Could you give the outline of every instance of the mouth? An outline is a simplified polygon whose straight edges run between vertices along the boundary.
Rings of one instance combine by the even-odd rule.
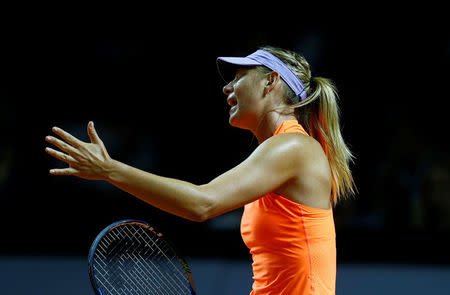
[[[229,111],[229,114],[231,114],[235,112],[237,108],[237,105],[235,105],[231,107]]]
[[[236,105],[237,105],[237,100],[235,96],[233,95],[231,95],[227,97],[227,104],[232,107]]]

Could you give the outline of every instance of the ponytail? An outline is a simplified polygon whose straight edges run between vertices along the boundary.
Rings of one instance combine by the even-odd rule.
[[[309,64],[302,56],[297,53],[278,48],[270,47],[263,47],[262,49],[272,53],[285,63],[301,80],[304,84],[307,92],[307,98],[299,103],[298,98],[286,84],[286,96],[289,109],[293,109],[296,117],[309,134],[320,143],[328,159],[332,176],[332,187],[331,200],[335,204],[341,199],[355,194],[356,188],[349,166],[354,158],[350,150],[345,143],[340,130],[339,119],[338,94],[335,86],[330,79],[319,77],[312,78]]]
[[[352,162],[354,158],[350,150],[345,143],[341,133],[339,122],[339,108],[337,103],[338,95],[335,87],[331,80],[319,77],[314,77],[315,87],[311,89],[307,99],[303,105],[310,104],[309,111],[304,114],[310,118],[298,118],[301,123],[305,124],[310,135],[320,143],[328,159],[331,168],[332,178],[332,199],[334,204],[343,197],[355,194],[355,184],[349,166],[350,162]],[[299,113],[302,113],[301,105],[299,105]]]

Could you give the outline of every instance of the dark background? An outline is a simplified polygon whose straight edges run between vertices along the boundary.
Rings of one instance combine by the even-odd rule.
[[[344,25],[297,25],[290,30],[254,31],[234,25],[225,29],[206,23],[199,25],[180,23],[173,27],[155,24],[147,26],[109,22],[88,25],[32,22],[10,24],[2,41],[2,89],[0,95],[1,142],[0,147],[0,221],[2,225],[1,254],[61,254],[87,255],[90,244],[100,230],[110,223],[123,218],[138,218],[154,223],[174,241],[186,255],[202,257],[248,258],[248,251],[241,240],[239,231],[240,209],[204,223],[189,222],[160,211],[103,182],[91,182],[73,177],[49,176],[48,169],[65,166],[45,154],[45,136],[51,133],[51,126],[59,126],[87,142],[86,124],[92,119],[112,158],[157,174],[202,184],[231,168],[247,157],[257,145],[251,134],[228,126],[228,107],[221,91],[223,82],[216,71],[216,56],[240,56],[250,54],[261,45],[279,46],[302,53],[311,64],[313,75],[331,78],[339,89],[343,136],[356,157],[352,170],[358,187],[358,195],[340,203],[335,210],[338,258],[342,262],[402,262],[444,264],[450,263],[448,236],[450,232],[450,161],[447,131],[448,68],[450,52],[450,39],[445,26],[429,24],[425,27],[418,21],[381,26],[361,22]]]

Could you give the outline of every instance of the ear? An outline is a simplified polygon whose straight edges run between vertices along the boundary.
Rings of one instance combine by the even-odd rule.
[[[264,91],[264,92],[266,95],[270,92],[276,87],[277,87],[280,81],[280,76],[278,72],[274,71],[273,71],[268,74],[267,73],[266,80],[267,78],[266,85]]]

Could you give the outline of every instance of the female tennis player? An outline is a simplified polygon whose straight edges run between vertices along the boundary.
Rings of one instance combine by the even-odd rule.
[[[52,175],[70,175],[93,180],[104,180],[148,203],[163,210],[187,219],[200,222],[240,207],[245,206],[241,222],[241,234],[253,257],[253,295],[270,294],[335,294],[336,260],[335,231],[332,208],[341,198],[354,193],[355,187],[349,166],[352,156],[340,133],[336,90],[331,81],[325,78],[311,76],[310,66],[304,58],[295,52],[273,47],[264,47],[246,57],[219,57],[217,61],[221,75],[227,79],[230,67],[234,76],[223,89],[230,107],[229,116],[230,125],[251,131],[260,143],[252,154],[240,164],[205,184],[197,185],[180,180],[160,176],[131,167],[110,157],[92,122],[88,123],[87,131],[91,142],[83,142],[60,128],[54,127],[52,131],[62,139],[47,135],[46,140],[62,151],[46,148],[48,154],[68,164],[67,168],[49,170]]]

